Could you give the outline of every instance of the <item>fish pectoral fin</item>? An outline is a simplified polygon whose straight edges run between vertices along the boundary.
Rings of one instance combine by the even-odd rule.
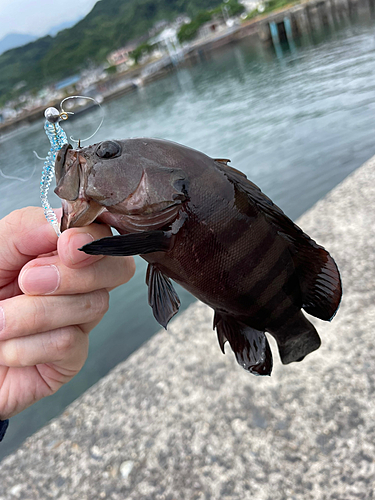
[[[130,256],[144,254],[161,251],[165,252],[171,249],[173,245],[173,236],[171,232],[166,232],[159,229],[154,231],[147,231],[139,233],[134,233],[107,237],[96,240],[91,243],[84,245],[80,250],[88,254],[93,255]]]
[[[146,283],[148,286],[148,302],[153,311],[153,314],[158,323],[166,329],[169,322],[174,315],[178,312],[180,305],[180,301],[178,295],[173,286],[169,278],[160,271],[156,266],[149,264],[147,270],[146,279]]]
[[[235,355],[237,362],[246,370],[255,375],[270,375],[272,370],[272,354],[265,333],[248,326],[232,317],[219,313],[215,311],[214,322],[214,328],[216,328],[219,344],[224,354],[224,343],[228,341]]]

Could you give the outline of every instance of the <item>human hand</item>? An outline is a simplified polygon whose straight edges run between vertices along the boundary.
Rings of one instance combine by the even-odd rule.
[[[84,244],[111,234],[109,226],[96,224],[81,228],[68,229],[58,238],[50,225],[46,222],[42,209],[29,207],[12,213],[0,221],[0,420],[4,420],[20,412],[43,397],[51,395],[78,373],[86,360],[88,348],[88,333],[100,321],[107,310],[109,297],[108,291],[126,282],[133,276],[135,269],[134,260],[130,257],[113,257],[89,256],[77,250]]]

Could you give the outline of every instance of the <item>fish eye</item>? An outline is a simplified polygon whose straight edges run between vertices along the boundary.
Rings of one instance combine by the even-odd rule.
[[[113,158],[119,156],[121,152],[121,148],[119,144],[117,142],[113,141],[105,141],[100,144],[99,145],[96,151],[96,155],[101,158],[106,159]]]

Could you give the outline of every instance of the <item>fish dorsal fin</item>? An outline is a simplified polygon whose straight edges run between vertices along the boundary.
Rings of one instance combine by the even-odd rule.
[[[299,281],[303,303],[302,307],[310,314],[324,320],[331,320],[338,309],[341,299],[342,291],[340,275],[336,263],[327,251],[313,240],[286,216],[283,211],[270,200],[255,184],[248,180],[244,174],[239,175],[237,171],[222,164],[216,163],[217,168],[235,185],[238,190],[246,194],[250,203],[257,208],[258,212],[263,215],[281,237],[289,243],[289,248]]]
[[[237,362],[245,369],[256,375],[270,375],[272,370],[272,354],[265,333],[255,329],[238,321],[233,317],[219,313],[215,310],[214,323],[214,328],[216,328],[219,342],[222,351],[224,354],[224,345],[227,339],[235,355]]]
[[[221,163],[225,165],[228,165],[228,162],[232,161],[229,159],[218,158],[214,158],[214,161],[217,162]]]
[[[146,279],[146,283],[148,286],[148,302],[152,309],[154,316],[158,323],[166,329],[169,322],[174,315],[178,312],[180,305],[180,300],[169,278],[160,271],[156,266],[149,264],[147,270]]]
[[[228,172],[232,172],[233,176],[239,176],[237,177],[247,179],[247,176],[242,172],[227,164],[232,160],[226,159],[214,159],[214,161],[219,163],[225,166],[228,171]]]

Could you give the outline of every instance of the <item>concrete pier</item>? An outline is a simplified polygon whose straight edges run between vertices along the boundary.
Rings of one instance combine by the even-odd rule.
[[[326,29],[333,29],[343,24],[356,19],[358,15],[374,17],[374,0],[309,0],[298,5],[272,13],[262,20],[258,21],[258,35],[261,41],[267,43],[272,44],[277,52],[279,51],[279,42],[294,43],[293,38],[303,36]],[[288,36],[286,35],[290,24],[291,29]]]
[[[26,441],[20,449],[2,462],[0,472],[0,499],[119,500],[284,500],[373,499],[375,495],[375,276],[375,156],[337,187],[298,221],[303,229],[332,253],[342,273],[344,295],[340,310],[331,324],[314,320],[322,340],[322,347],[300,363],[282,366],[271,338],[275,362],[273,376],[264,378],[254,377],[237,366],[229,347],[225,356],[220,351],[212,326],[212,311],[201,303],[196,303],[173,321],[168,332],[162,331],[66,409],[64,413]]]

